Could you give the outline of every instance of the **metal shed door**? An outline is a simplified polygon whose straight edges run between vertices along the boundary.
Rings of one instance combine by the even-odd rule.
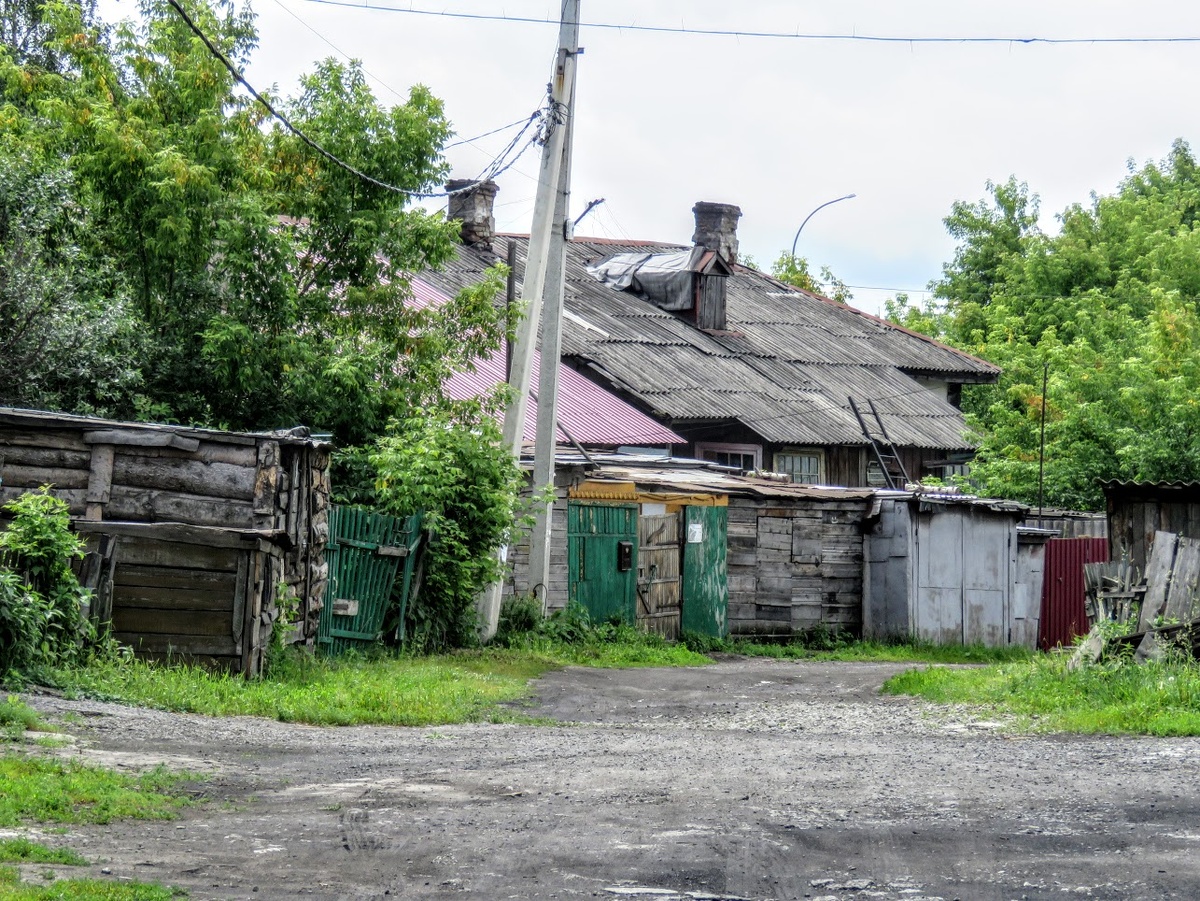
[[[683,560],[683,595],[682,626],[683,630],[713,637],[726,637],[728,629],[727,528],[728,516],[726,507],[689,506],[685,508],[685,536]]]
[[[637,535],[638,518],[636,505],[587,504],[568,502],[568,602],[581,604],[595,621],[603,621],[615,616],[632,625],[636,620]]]

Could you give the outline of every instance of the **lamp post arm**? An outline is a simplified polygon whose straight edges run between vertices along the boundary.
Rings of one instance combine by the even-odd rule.
[[[791,257],[795,257],[798,239],[804,227],[813,216],[822,209],[835,203],[845,200],[855,198],[856,194],[852,193],[834,199],[821,204],[811,211],[802,222],[795,235],[791,251]]]

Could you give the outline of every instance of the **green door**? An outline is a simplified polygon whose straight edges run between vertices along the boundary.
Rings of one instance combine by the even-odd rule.
[[[637,505],[587,504],[568,502],[568,602],[582,605],[594,621],[601,622],[616,617],[632,625],[636,619],[637,524]]]
[[[683,561],[683,573],[682,630],[722,639],[727,635],[728,627],[727,615],[728,601],[727,566],[727,508],[712,506],[687,506],[685,510],[685,531]]]
[[[326,546],[326,560],[329,567],[329,580],[319,622],[318,645],[321,650],[333,654],[369,647],[381,638],[385,616],[391,601],[393,586],[402,563],[404,575],[402,605],[406,602],[412,575],[412,564],[420,538],[421,514],[398,518],[358,508],[331,506],[329,513],[329,540]]]

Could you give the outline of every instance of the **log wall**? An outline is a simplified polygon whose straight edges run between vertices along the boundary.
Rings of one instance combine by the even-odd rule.
[[[111,421],[0,407],[0,505],[44,485],[67,503],[71,514],[98,550],[103,535],[116,541],[105,554],[111,593],[98,608],[109,613],[115,636],[152,656],[169,653],[205,659],[248,673],[256,672],[282,596],[295,599],[294,638],[307,643],[314,641],[327,577],[323,551],[328,539],[329,446],[296,433],[250,434]]]

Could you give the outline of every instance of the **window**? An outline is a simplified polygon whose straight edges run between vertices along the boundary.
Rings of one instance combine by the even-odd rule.
[[[754,470],[761,467],[761,448],[757,445],[721,443],[696,443],[696,455],[699,459],[744,470]]]
[[[824,452],[816,449],[791,449],[774,454],[774,472],[790,474],[793,482],[800,484],[824,484]]]

